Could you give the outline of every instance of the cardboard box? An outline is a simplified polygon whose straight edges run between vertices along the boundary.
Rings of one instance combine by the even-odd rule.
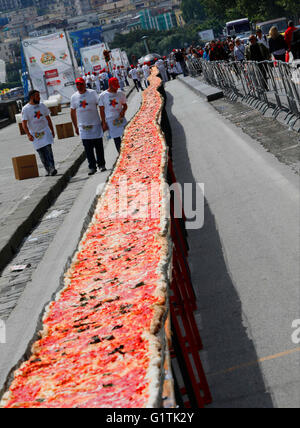
[[[58,139],[62,139],[74,137],[74,131],[72,122],[67,123],[61,124],[56,125],[56,127],[57,135]]]
[[[14,166],[15,178],[18,180],[22,180],[32,178],[39,177],[38,167],[37,164],[36,157],[33,153],[33,155],[28,155],[12,158],[13,168]]]
[[[51,116],[57,116],[58,114],[58,106],[52,106],[54,107],[49,107],[50,113],[51,111]]]

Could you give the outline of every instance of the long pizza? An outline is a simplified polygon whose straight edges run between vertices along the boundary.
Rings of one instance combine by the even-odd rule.
[[[142,106],[125,131],[120,157],[102,195],[99,199],[91,222],[80,242],[78,249],[64,278],[64,287],[46,309],[43,319],[43,329],[40,333],[40,339],[34,343],[30,358],[15,371],[13,381],[1,400],[1,407],[10,408],[138,408],[159,406],[163,381],[164,347],[163,327],[167,310],[167,295],[171,258],[167,198],[165,193],[167,160],[167,148],[159,127],[163,100],[158,91],[161,81],[154,70],[150,78],[150,87],[144,91]]]

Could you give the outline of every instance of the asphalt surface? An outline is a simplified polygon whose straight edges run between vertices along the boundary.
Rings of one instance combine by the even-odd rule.
[[[212,407],[263,408],[277,407],[296,408],[300,407],[300,347],[292,342],[292,321],[300,318],[300,289],[299,285],[300,233],[299,176],[288,166],[280,162],[256,140],[222,117],[213,107],[196,95],[179,81],[175,80],[166,84],[168,114],[173,134],[173,157],[175,173],[180,183],[205,183],[205,220],[202,229],[189,231],[190,263],[198,301],[197,319],[204,345],[204,352],[201,353],[213,398]]]

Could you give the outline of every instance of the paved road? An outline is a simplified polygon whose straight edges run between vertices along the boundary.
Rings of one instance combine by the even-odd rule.
[[[178,181],[182,183],[205,183],[205,223],[202,229],[189,232],[191,268],[198,301],[200,325],[205,351],[202,355],[214,400],[213,407],[300,407],[300,349],[291,341],[292,321],[300,318],[300,289],[299,285],[300,233],[299,176],[269,153],[256,141],[219,115],[213,108],[178,81],[173,81],[166,84],[168,100],[167,109],[173,133],[174,163]]]

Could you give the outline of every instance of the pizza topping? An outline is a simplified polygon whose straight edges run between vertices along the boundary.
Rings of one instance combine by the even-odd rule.
[[[143,92],[143,102],[140,110],[125,131],[123,147],[116,167],[103,194],[99,199],[93,218],[81,241],[70,268],[65,276],[65,287],[49,306],[43,320],[43,333],[32,349],[32,357],[23,363],[16,372],[7,397],[2,403],[4,407],[16,408],[43,407],[65,407],[72,408],[91,407],[120,408],[154,406],[155,401],[153,397],[159,393],[159,370],[153,368],[161,358],[160,339],[152,333],[154,323],[159,326],[165,310],[167,282],[166,274],[161,267],[168,256],[166,229],[161,219],[166,208],[162,188],[167,159],[167,150],[157,125],[157,118],[161,112],[162,100],[157,90],[162,81],[154,74],[150,76],[151,86]],[[150,210],[150,201],[134,206],[140,183],[150,189],[151,184],[157,185],[157,203],[153,208],[158,215],[142,218],[140,213],[145,207]],[[128,180],[128,200],[131,211],[127,217],[117,217],[113,202],[121,190],[120,177],[125,174]]]

